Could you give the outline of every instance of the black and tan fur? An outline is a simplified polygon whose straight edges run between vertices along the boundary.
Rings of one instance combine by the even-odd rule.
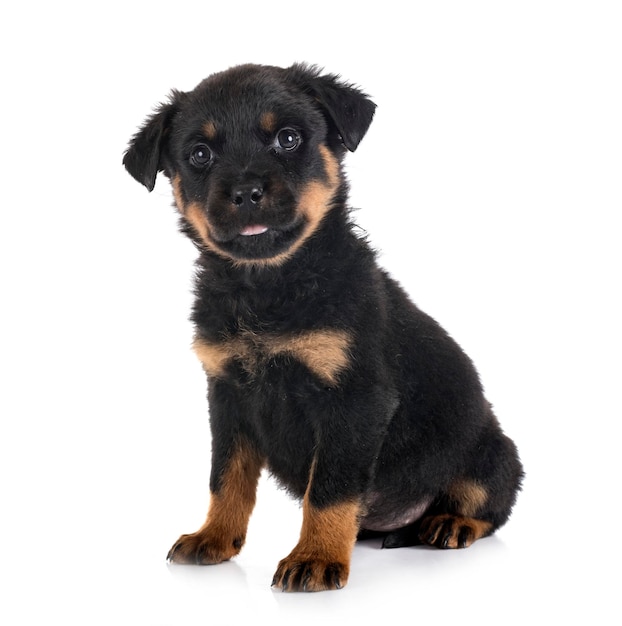
[[[170,562],[212,564],[233,558],[243,546],[260,473],[266,467],[304,506],[300,542],[279,564],[272,584],[284,590],[317,590],[341,588],[348,579],[351,552],[357,537],[382,535],[385,548],[425,543],[442,548],[462,548],[493,532],[508,520],[523,473],[514,444],[502,433],[469,358],[438,324],[414,305],[395,281],[379,268],[369,244],[353,230],[347,204],[347,184],[340,165],[347,150],[355,151],[371,122],[375,106],[358,88],[303,64],[285,68],[245,65],[212,75],[190,92],[174,92],[133,138],[123,161],[130,174],[151,190],[159,170],[169,177],[183,230],[198,247],[196,298],[192,316],[197,331],[193,347],[207,374],[212,442],[211,502],[205,524],[196,533],[182,536],[169,551]],[[387,198],[386,216],[399,227],[399,216],[391,214],[393,199]]]

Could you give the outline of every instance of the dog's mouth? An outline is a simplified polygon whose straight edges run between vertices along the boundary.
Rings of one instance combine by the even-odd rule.
[[[245,227],[241,230],[239,234],[244,237],[261,235],[265,233],[269,230],[268,226],[261,224],[250,224]]]
[[[291,223],[274,225],[263,222],[251,223],[238,227],[234,232],[218,234],[212,230],[213,239],[218,249],[234,259],[245,260],[267,260],[281,255],[289,250],[301,236],[305,225],[304,220],[297,216]]]

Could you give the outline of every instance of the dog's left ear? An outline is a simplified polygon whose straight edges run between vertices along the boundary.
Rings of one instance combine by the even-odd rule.
[[[162,156],[169,125],[173,115],[177,112],[179,95],[174,92],[169,103],[162,104],[153,115],[149,117],[141,128],[132,138],[123,159],[123,163],[127,170],[135,179],[146,187],[149,191],[153,190],[158,172],[164,169]]]
[[[331,74],[321,75],[317,69],[300,64],[292,66],[291,70],[303,79],[305,90],[309,91],[319,102],[330,119],[334,124],[346,148],[351,151],[355,150],[366,133],[371,123],[376,106],[360,89],[351,84],[342,82],[338,76]]]

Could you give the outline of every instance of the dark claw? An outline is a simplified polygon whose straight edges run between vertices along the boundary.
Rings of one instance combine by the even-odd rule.
[[[292,590],[297,591],[301,591],[303,586],[303,580],[307,575],[307,570],[311,570],[313,569],[304,563],[300,563],[293,568],[293,572],[290,581],[290,586]]]
[[[301,586],[302,590],[306,592],[307,590],[308,584],[310,579],[312,575],[312,568],[308,566],[307,565],[301,574]]]
[[[291,569],[288,569],[283,576],[281,584],[282,591],[286,591],[289,585],[289,581],[291,574]]]
[[[467,547],[467,543],[470,535],[470,531],[468,527],[465,526],[461,528],[458,538],[458,544],[460,548],[465,548]]]
[[[453,519],[449,519],[444,522],[439,534],[440,543],[440,548],[446,549],[451,538],[453,533]]]
[[[301,588],[301,582],[303,571],[300,567],[296,567],[291,578],[290,583],[291,589],[298,592]]]
[[[430,545],[436,545],[438,541],[440,532],[438,528],[437,528],[431,523],[429,523],[424,530],[422,535],[426,543]]]
[[[172,562],[174,554],[177,549],[179,545],[177,542],[169,551],[166,558],[167,562]]]
[[[333,587],[339,589],[341,588],[340,579],[340,568],[336,565],[328,565],[326,569],[324,578],[326,586],[329,588]]]
[[[203,563],[203,557],[205,552],[205,548],[200,546],[199,546],[196,551],[195,556],[195,561],[196,565],[202,565]]]

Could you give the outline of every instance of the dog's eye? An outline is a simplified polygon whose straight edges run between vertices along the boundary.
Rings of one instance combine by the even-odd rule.
[[[206,166],[212,159],[212,153],[209,147],[205,144],[197,144],[192,150],[190,157],[190,163],[195,167],[200,168]]]
[[[289,128],[284,128],[277,133],[276,140],[277,145],[281,148],[288,151],[292,151],[298,148],[302,140],[298,132],[293,129]]]

